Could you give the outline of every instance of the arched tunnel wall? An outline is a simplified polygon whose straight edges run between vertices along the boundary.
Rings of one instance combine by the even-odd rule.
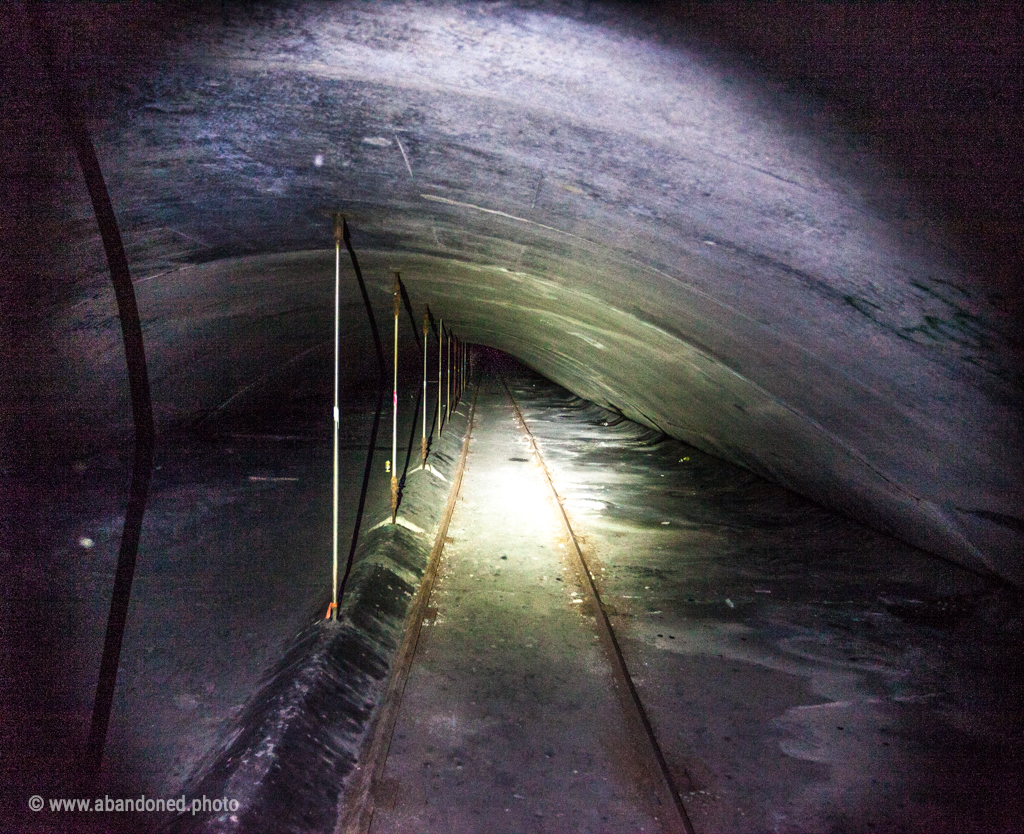
[[[1012,262],[949,231],[981,204],[1006,235],[1014,217],[999,201],[930,185],[954,163],[892,153],[915,118],[886,122],[900,96],[882,98],[877,90],[914,84],[865,56],[877,33],[835,59],[854,79],[845,88],[808,40],[798,72],[760,73],[768,36],[753,37],[753,57],[731,51],[765,14],[718,6],[723,15],[613,4],[377,4],[296,2],[134,10],[124,21],[89,4],[44,14],[47,36],[16,13],[4,22],[12,44],[8,124],[15,139],[5,156],[7,258],[4,453],[30,467],[33,449],[128,435],[117,329],[87,199],[60,132],[34,52],[39,37],[49,37],[84,100],[136,279],[161,425],[197,419],[270,369],[329,338],[329,209],[346,209],[369,275],[381,291],[391,268],[400,268],[418,304],[427,302],[468,340],[508,350],[565,387],[947,557],[1021,581],[1021,404]],[[1013,133],[1012,36],[1020,19],[994,3],[966,31],[992,34],[992,59],[957,40],[953,70],[920,63],[922,75],[993,89],[985,116],[999,136]],[[861,18],[816,20],[789,7],[789,20],[835,45],[835,31],[866,25]],[[875,131],[851,120],[845,98],[860,80],[865,114],[883,117]],[[956,147],[978,102],[947,100]],[[993,144],[981,170],[988,183],[1013,174]],[[351,344],[352,378],[364,375],[370,352]],[[891,10],[880,25],[901,32],[916,21]],[[932,44],[943,25],[920,8]],[[345,309],[361,317],[354,294]]]
[[[982,411],[952,379],[914,395],[911,383],[900,388],[891,378],[891,368],[865,370],[855,377],[710,299],[647,279],[645,291],[610,301],[614,287],[584,292],[566,285],[573,266],[563,260],[544,272],[557,280],[526,272],[425,256],[367,251],[362,256],[383,326],[387,326],[391,269],[401,271],[418,306],[426,303],[465,339],[505,349],[571,390],[895,534],[928,551],[1015,577],[1012,561],[999,562],[998,528],[986,513],[1012,514],[1013,487],[997,463],[1011,446],[1000,433],[1015,429],[1010,411]],[[156,411],[165,426],[194,424],[314,351],[326,361],[330,351],[332,252],[308,252],[220,261],[138,285],[138,295],[147,320]],[[342,354],[345,385],[370,384],[376,375],[375,357],[354,281],[346,268]],[[121,357],[117,329],[108,327],[106,345],[87,344],[68,319],[67,360],[75,360],[80,379],[116,380]],[[117,384],[98,397],[96,387],[74,385],[86,398],[70,407],[86,412],[126,396]],[[75,314],[93,320],[112,315],[107,299],[78,306]],[[1008,502],[991,507],[976,505],[979,488]],[[402,347],[409,351],[411,331],[402,312]],[[955,429],[945,419],[955,408],[962,416]],[[754,380],[736,370],[742,367],[757,368]],[[625,276],[624,286],[639,286],[638,276]],[[809,391],[802,382],[812,373],[817,384]]]

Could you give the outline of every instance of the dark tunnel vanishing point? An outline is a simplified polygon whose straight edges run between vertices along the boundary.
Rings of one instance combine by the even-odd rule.
[[[578,395],[735,464],[938,556],[1020,586],[1024,581],[1024,463],[1020,274],[1024,265],[1022,15],[1016,4],[835,3],[293,2],[275,3],[42,3],[45,33],[29,23],[29,3],[8,3],[0,15],[4,47],[0,187],[2,528],[8,575],[27,590],[52,563],[62,510],[83,509],[92,485],[118,496],[132,432],[120,328],[92,206],[36,55],[44,36],[83,108],[125,244],[143,326],[158,439],[196,424],[331,337],[331,210],[345,211],[377,306],[386,310],[391,270],[399,270],[416,305],[427,304],[467,341],[503,350]],[[347,385],[355,391],[375,376],[374,358],[356,288],[348,285],[343,301]],[[82,461],[99,461],[100,481],[89,482]]]

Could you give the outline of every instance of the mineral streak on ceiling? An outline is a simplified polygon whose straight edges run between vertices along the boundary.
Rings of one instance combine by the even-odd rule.
[[[416,304],[427,303],[465,339],[507,350],[565,387],[946,557],[1022,581],[1023,496],[1018,290],[1020,195],[1020,14],[1012,4],[936,7],[930,4],[719,4],[294,2],[51,6],[44,12],[64,67],[81,93],[136,277],[160,414],[166,425],[196,412],[197,391],[213,387],[220,399],[331,333],[324,301],[331,268],[329,209],[345,209],[383,301],[389,268],[400,268]],[[7,22],[20,92],[7,90],[13,147],[7,149],[9,230],[60,244],[15,261],[4,281],[20,282],[29,271],[43,295],[8,289],[11,304],[38,306],[9,332],[31,336],[4,352],[11,381],[49,374],[56,381],[43,408],[124,424],[116,324],[90,207],[32,57],[32,33],[14,14]],[[227,348],[212,319],[238,323]],[[27,355],[35,342],[47,344],[52,360]],[[350,329],[364,327],[354,303]]]

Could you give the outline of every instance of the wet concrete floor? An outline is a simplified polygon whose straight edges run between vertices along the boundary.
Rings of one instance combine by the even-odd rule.
[[[1024,717],[1021,598],[1018,593],[887,537],[715,458],[625,421],[508,362],[503,368],[590,563],[633,679],[697,832],[1024,832]],[[638,788],[605,660],[566,555],[568,544],[500,383],[485,375],[469,463],[428,620],[377,799],[376,831],[657,831],[651,797]],[[238,400],[206,428],[210,436],[165,438],[147,516],[108,745],[103,790],[111,796],[176,794],[301,626],[320,613],[329,578],[329,438],[315,436],[307,403],[294,414],[266,416],[265,396],[250,408]],[[25,750],[0,787],[6,830],[37,831],[57,818],[27,817],[27,795],[68,796],[74,763],[68,743],[85,736],[119,527],[120,490],[110,485],[95,506],[41,504],[38,548],[50,561],[20,560],[23,589],[3,613],[19,694],[3,718],[7,750]],[[369,422],[363,401],[342,417],[345,482],[360,481]],[[65,488],[76,501],[117,480],[111,463],[88,460]],[[370,490],[368,526],[384,517],[388,480],[378,477]],[[347,501],[343,528],[348,530],[355,503]]]
[[[506,367],[509,382],[571,519],[674,781],[697,832],[1024,831],[1018,790],[1024,770],[1020,640],[1022,619],[1019,593],[837,515],[753,475],[598,408],[523,370]],[[499,382],[490,377],[481,392],[467,472],[379,790],[373,832],[658,831],[652,800],[634,778],[609,669],[566,556],[567,546],[552,500]]]
[[[499,379],[490,376],[480,392],[467,469],[414,663],[408,680],[383,779],[377,788],[373,832],[472,831],[656,831],[659,827],[647,798],[637,788],[631,750],[607,662],[599,644],[592,614],[583,611],[584,596],[567,556],[567,543],[556,508]]]
[[[1024,622],[1019,592],[885,536],[709,455],[623,420],[530,374],[518,374],[510,383],[585,551],[632,675],[697,832],[1004,832],[1024,830],[1024,810],[1018,787],[1024,783],[1024,673],[1019,648]]]

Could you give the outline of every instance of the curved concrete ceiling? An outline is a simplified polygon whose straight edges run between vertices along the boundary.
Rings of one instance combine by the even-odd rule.
[[[212,4],[201,13],[144,6],[121,19],[94,5],[47,18],[65,67],[90,105],[90,125],[126,243],[139,296],[158,409],[165,425],[208,408],[329,337],[332,208],[346,211],[367,273],[383,302],[391,269],[400,269],[415,303],[427,303],[465,339],[508,351],[567,388],[948,558],[1019,581],[1024,579],[1020,352],[1012,250],[1019,207],[1003,205],[1021,176],[1012,168],[1014,99],[1012,46],[1021,22],[1009,3],[940,22],[921,7],[853,4],[709,4],[688,15],[653,6],[583,3],[358,3]],[[26,91],[43,89],[40,71],[22,67],[12,161],[23,168],[7,213],[59,247],[26,255],[18,268],[50,280],[33,326],[45,327],[5,353],[11,380],[50,378],[49,408],[112,419],[110,403],[95,392],[118,390],[122,359],[90,207],[70,156],[49,138],[61,130],[50,106]],[[970,83],[994,88],[983,127],[967,123],[978,102],[966,96],[928,112],[911,107],[958,78],[976,54],[965,46],[938,60],[944,32],[972,27],[992,37],[974,49],[989,55]],[[937,126],[949,128],[929,161],[905,144]],[[972,164],[956,148],[984,134],[989,144]],[[30,58],[32,32],[15,22],[13,42]],[[24,355],[43,341],[53,363]],[[354,295],[349,328],[364,328]],[[990,221],[986,238],[965,217]],[[27,293],[10,292],[11,304],[28,305]]]

